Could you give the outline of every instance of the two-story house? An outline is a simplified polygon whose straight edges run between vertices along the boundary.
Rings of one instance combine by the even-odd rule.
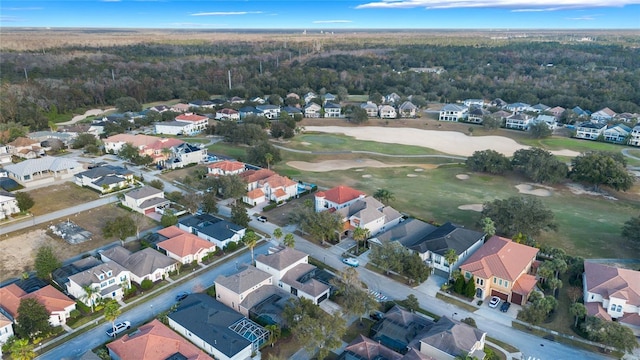
[[[339,209],[336,209],[335,213],[341,216],[345,224],[343,228],[351,230],[358,228],[363,228],[369,231],[370,236],[373,236],[400,223],[402,219],[402,215],[390,206],[386,206],[376,199],[372,197],[365,197],[360,199],[356,199],[353,203]]]
[[[534,118],[531,123],[536,123],[534,124],[540,123],[544,123],[549,129],[553,131],[557,128],[557,118],[553,116],[541,114]]]
[[[473,106],[482,108],[484,105],[484,100],[482,99],[465,99],[463,102],[464,105],[469,108]]]
[[[636,335],[640,335],[640,271],[636,271],[593,262],[585,260],[584,265],[585,271],[583,275],[583,297],[588,315],[595,316],[608,321],[615,320],[631,328]]]
[[[207,166],[208,170],[208,175],[218,176],[235,175],[242,173],[246,170],[245,164],[238,161],[224,160],[222,161],[216,162]]]
[[[15,194],[6,191],[0,190],[0,220],[7,218],[13,214],[19,213],[20,209],[17,202]]]
[[[28,293],[14,283],[0,289],[0,307],[15,320],[20,316],[18,312],[21,300],[26,299],[34,299],[45,307],[49,315],[49,323],[53,326],[59,326],[65,324],[71,315],[71,311],[76,310],[76,303],[57,289],[50,285],[41,288],[35,291]]]
[[[604,139],[604,141],[618,144],[622,144],[626,143],[632,131],[631,128],[623,124],[617,124],[608,127],[604,130],[602,134]]]
[[[186,131],[185,135],[193,135],[198,134],[206,129],[209,121],[208,117],[191,113],[187,113],[179,115],[175,118],[175,121],[186,123],[192,125],[184,131]]]
[[[171,154],[169,159],[165,163],[166,167],[173,169],[181,168],[191,164],[197,164],[202,162],[209,157],[206,148],[190,144],[185,142],[171,148]]]
[[[389,105],[380,105],[378,108],[379,117],[382,119],[393,119],[397,118],[397,114],[396,110],[393,106]]]
[[[216,113],[215,118],[216,120],[229,121],[236,121],[240,120],[240,115],[239,111],[233,109],[227,108],[223,108],[225,109],[218,110]]]
[[[484,109],[480,107],[471,107],[468,113],[468,117],[467,121],[471,123],[482,124],[485,116],[488,116],[492,114],[489,111]]]
[[[247,306],[242,306],[243,301],[253,292],[264,286],[274,285],[274,281],[272,275],[264,271],[252,266],[248,266],[237,273],[228,276],[220,275],[214,281],[216,293],[216,300],[224,304],[234,310],[248,317],[250,308]]]
[[[341,105],[336,103],[330,102],[326,102],[324,105],[324,117],[327,118],[341,118],[342,116],[342,109]]]
[[[219,248],[223,249],[231,242],[239,243],[246,233],[246,228],[241,226],[208,214],[201,214],[199,215],[193,215],[180,219],[178,223],[179,228],[196,235],[205,240],[212,242]]]
[[[267,104],[265,105],[260,105],[256,106],[256,110],[258,115],[263,116],[268,119],[273,120],[277,119],[280,117],[280,113],[281,109],[279,106]]]
[[[505,127],[510,129],[523,130],[528,130],[529,126],[532,122],[533,118],[527,114],[523,113],[516,113],[506,118]]]
[[[136,252],[132,252],[121,246],[116,246],[99,252],[102,261],[109,262],[115,262],[130,272],[130,280],[140,284],[145,280],[149,280],[155,282],[162,280],[168,277],[170,272],[177,270],[177,261],[151,248],[146,248]]]
[[[170,201],[164,198],[164,191],[150,186],[145,186],[125,193],[122,202],[123,205],[135,211],[146,215],[155,212],[160,212],[165,208],[170,205]]]
[[[322,109],[322,107],[318,104],[314,102],[310,102],[312,103],[307,103],[307,104],[304,108],[304,117],[309,118],[317,118],[321,117]]]
[[[640,125],[635,125],[630,134],[630,138],[629,139],[628,144],[632,146],[640,146]]]
[[[191,233],[181,229],[176,226],[172,226],[159,230],[157,234],[167,239],[160,242],[156,245],[158,249],[164,251],[168,257],[172,258],[185,265],[192,263],[192,262],[201,263],[205,256],[215,253],[216,248],[215,244],[200,238]]]
[[[315,193],[315,211],[318,212],[333,209],[340,209],[350,205],[357,200],[365,197],[367,195],[362,192],[346,186],[340,185],[325,191],[319,191]]]
[[[539,249],[528,246],[497,236],[493,236],[467,259],[459,268],[466,279],[474,278],[476,287],[476,298],[483,299],[490,296],[496,296],[506,301],[521,305],[526,303],[529,295],[534,288],[537,281],[534,275],[529,274]]]
[[[95,266],[76,274],[69,276],[66,285],[67,294],[68,293],[88,306],[93,306],[101,299],[111,298],[119,301],[123,299],[124,289],[131,288],[130,272],[120,265],[114,262],[107,262]],[[85,288],[90,288],[95,291],[91,294],[87,294]]]
[[[400,117],[405,118],[414,118],[418,115],[417,114],[418,107],[413,104],[413,103],[409,101],[404,101],[398,108],[398,110]]]
[[[591,114],[591,119],[598,121],[606,122],[611,120],[617,115],[614,111],[607,107],[604,108],[595,112]]]
[[[576,125],[576,130],[575,137],[579,139],[597,140],[602,133],[603,133],[606,128],[606,123],[595,123],[590,121],[586,121]]]
[[[526,112],[533,111],[533,110],[529,104],[524,103],[520,102],[515,102],[517,103],[512,103],[505,106],[505,109],[512,112]]]
[[[466,119],[468,114],[468,108],[463,105],[451,104],[447,104],[439,111],[439,121],[451,121],[456,122],[461,121]]]
[[[376,117],[378,114],[378,108],[376,104],[370,101],[365,102],[367,103],[363,103],[359,106],[366,111],[368,117]]]

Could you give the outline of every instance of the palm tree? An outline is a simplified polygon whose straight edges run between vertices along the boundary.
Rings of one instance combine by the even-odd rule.
[[[267,164],[267,168],[270,169],[270,164],[273,160],[274,158],[273,154],[269,153],[266,153],[264,156]]]
[[[582,303],[575,303],[570,306],[569,311],[572,316],[574,316],[575,320],[574,324],[574,328],[577,327],[578,321],[579,319],[584,317],[587,313],[586,308]]]
[[[279,240],[283,235],[282,229],[278,228],[276,228],[273,232],[273,236],[276,240],[280,241]]]
[[[373,197],[378,200],[382,202],[383,204],[388,205],[388,203],[396,199],[394,195],[390,190],[386,189],[379,189],[374,193]]]
[[[249,248],[251,252],[252,264],[254,264],[254,248],[256,245],[258,240],[258,236],[255,232],[251,231],[247,232],[243,238],[243,241],[245,245]]]
[[[453,270],[453,266],[454,264],[458,259],[458,255],[454,249],[448,249],[444,256],[445,260],[449,265],[449,279],[451,279],[451,274]]]
[[[92,287],[91,285],[88,285],[83,287],[83,289],[85,293],[81,298],[82,300],[86,300],[91,303],[90,304],[92,313],[94,312],[95,303],[94,299],[97,294],[99,294],[99,289],[97,288]]]
[[[37,355],[33,350],[34,346],[29,343],[29,339],[17,339],[11,344],[10,348],[11,358],[15,360],[30,360],[34,359]]]
[[[285,246],[292,248],[294,248],[295,243],[295,239],[293,234],[289,233],[287,233],[284,238],[284,240],[283,242]]]
[[[104,308],[104,316],[106,320],[111,322],[112,324],[112,328],[115,329],[115,321],[121,313],[120,306],[120,305],[116,300],[112,299],[111,299],[105,303]]]
[[[269,331],[269,341],[272,347],[274,343],[278,340],[281,335],[281,329],[279,325],[277,324],[273,324],[265,326],[265,329]]]
[[[359,252],[359,248],[360,242],[363,242],[369,238],[370,234],[369,230],[365,228],[359,227],[358,227],[354,229],[352,236],[353,240],[355,240],[356,241],[358,245],[357,249]]]

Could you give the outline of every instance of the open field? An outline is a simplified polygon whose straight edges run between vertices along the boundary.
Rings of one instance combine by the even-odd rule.
[[[71,182],[66,182],[61,184],[29,190],[30,196],[34,199],[35,203],[34,207],[30,211],[36,216],[63,209],[95,200],[99,199],[98,193],[92,190],[80,187]]]
[[[53,225],[68,219],[62,219],[49,223],[30,228],[26,230],[5,235],[0,240],[0,281],[19,276],[23,271],[33,270],[34,258],[38,248],[44,244],[51,245],[59,259],[63,260],[108,244],[118,239],[106,239],[102,234],[101,230],[105,222],[120,216],[125,216],[132,213],[112,204],[97,208],[69,217],[70,221],[89,231],[93,234],[92,240],[79,244],[73,245],[56,236],[52,236],[47,233],[48,226]],[[155,226],[155,221],[145,217],[139,231],[145,230]]]

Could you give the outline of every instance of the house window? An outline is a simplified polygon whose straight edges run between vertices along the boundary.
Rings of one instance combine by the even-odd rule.
[[[591,296],[591,300],[594,300],[595,296],[595,295],[592,294]]]
[[[503,284],[503,280],[501,279],[499,279],[499,285],[502,286]]]
[[[622,306],[621,305],[617,305],[617,307],[616,311],[618,312],[622,312]]]
[[[107,272],[107,276],[110,277],[112,276],[112,271],[110,270],[108,271]]]
[[[109,285],[114,284],[116,280],[114,279],[110,279],[108,282]]]
[[[121,276],[120,279],[121,283],[122,282],[127,280],[127,277],[125,276]]]
[[[497,279],[495,276],[493,279],[493,283],[496,284],[497,283]]]
[[[98,274],[98,276],[99,280],[103,280],[104,279],[104,275],[102,274]]]
[[[613,304],[612,303],[610,311],[615,312],[616,310],[616,306],[617,305]]]
[[[504,286],[507,287],[509,286],[509,282],[505,280],[505,282]]]
[[[470,279],[471,277],[471,273],[469,272],[465,272],[465,277],[466,279]]]
[[[102,282],[100,285],[101,288],[103,288],[107,286],[107,282]]]
[[[477,284],[481,286],[483,286],[484,280],[479,278],[477,278],[476,281]]]

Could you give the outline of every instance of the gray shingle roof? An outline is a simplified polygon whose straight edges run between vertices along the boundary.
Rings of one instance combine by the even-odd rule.
[[[133,199],[140,199],[159,194],[163,193],[163,191],[150,186],[146,186],[139,188],[126,193],[127,196]]]
[[[262,254],[257,257],[256,261],[278,270],[282,270],[303,259],[308,256],[306,253],[299,251],[289,247],[285,247],[285,248],[275,253],[271,254]]]
[[[271,275],[252,266],[249,266],[237,273],[229,276],[220,275],[215,279],[215,283],[228,289],[238,294],[240,294],[252,288],[258,284],[272,277]]]
[[[73,281],[81,286],[85,286],[89,285],[93,283],[97,283],[101,282],[97,275],[98,274],[105,273],[112,270],[112,276],[115,276],[119,273],[127,270],[125,268],[114,262],[107,262],[93,267],[81,272],[68,277],[68,279]]]
[[[16,164],[10,164],[3,167],[8,171],[20,177],[33,174],[37,172],[50,171],[56,172],[59,171],[75,169],[81,169],[82,165],[78,162],[72,159],[54,157],[50,156],[40,158],[27,160]]]
[[[142,277],[150,274],[159,269],[164,269],[172,265],[177,263],[177,261],[164,255],[161,253],[151,248],[146,248],[138,252],[132,253],[120,246],[115,247],[105,251],[102,254],[125,268],[137,276]]]
[[[453,356],[464,355],[468,354],[476,342],[481,340],[484,334],[483,332],[468,325],[457,321],[451,320],[444,315],[430,328],[420,341],[425,343]]]

